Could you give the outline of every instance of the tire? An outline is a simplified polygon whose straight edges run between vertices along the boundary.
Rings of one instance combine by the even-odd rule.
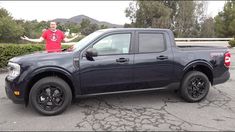
[[[209,91],[210,85],[211,85],[209,80],[207,76],[203,73],[198,71],[191,71],[187,73],[186,74],[184,77],[182,83],[181,81],[180,93],[183,99],[188,102],[198,102],[204,99],[207,95]]]
[[[50,116],[59,114],[65,111],[67,107],[71,104],[72,98],[72,94],[71,90],[69,86],[63,79],[56,77],[46,77],[39,80],[39,81],[35,83],[31,90],[30,89],[29,101],[31,105],[37,112],[41,114]]]

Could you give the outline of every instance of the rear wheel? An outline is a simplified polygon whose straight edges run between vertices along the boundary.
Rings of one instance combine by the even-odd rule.
[[[31,105],[35,110],[41,114],[46,115],[56,115],[61,113],[70,105],[72,98],[72,94],[69,86],[63,79],[56,77],[46,77],[35,83],[30,92],[29,99]]]
[[[188,102],[196,102],[200,101],[206,97],[209,91],[210,86],[210,82],[208,78],[204,73],[197,71],[190,71],[185,75],[181,85],[180,91],[182,98]]]

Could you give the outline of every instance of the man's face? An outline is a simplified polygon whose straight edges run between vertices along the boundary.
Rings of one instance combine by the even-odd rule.
[[[50,25],[50,29],[52,30],[56,30],[57,25],[56,22],[51,22]]]

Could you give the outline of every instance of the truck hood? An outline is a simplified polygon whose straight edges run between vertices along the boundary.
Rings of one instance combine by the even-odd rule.
[[[34,62],[47,61],[51,61],[60,60],[69,56],[72,58],[73,54],[73,52],[60,52],[48,53],[45,51],[41,51],[43,52],[35,52],[31,54],[24,55],[15,57],[9,60],[11,62],[20,63],[18,64],[23,63],[30,63]]]

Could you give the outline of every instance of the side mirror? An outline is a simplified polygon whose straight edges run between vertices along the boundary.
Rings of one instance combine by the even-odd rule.
[[[90,59],[88,60],[92,59],[93,60],[92,58],[98,56],[98,54],[97,50],[93,48],[89,48],[86,52],[86,55],[87,59]]]

